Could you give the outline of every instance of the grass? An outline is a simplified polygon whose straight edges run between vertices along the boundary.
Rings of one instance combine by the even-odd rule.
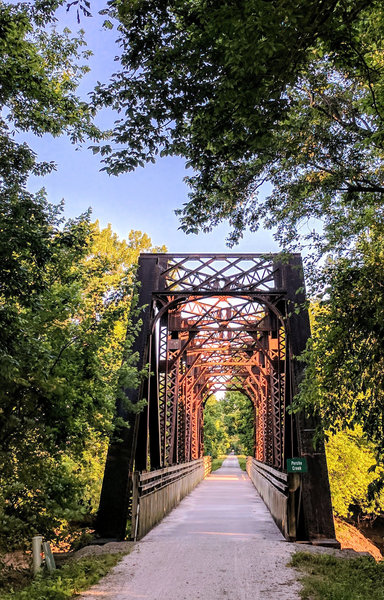
[[[75,597],[78,593],[87,589],[91,586],[96,583],[104,576],[120,561],[124,554],[120,553],[118,554],[108,554],[84,558],[77,561],[71,560],[59,569],[50,574],[44,571],[33,579],[28,578],[28,580],[22,579],[17,586],[11,587],[9,581],[4,591],[0,590],[0,600],[64,600]]]
[[[239,463],[240,468],[244,471],[246,471],[246,456],[244,455],[237,455],[237,456]]]
[[[290,565],[300,570],[302,575],[301,580],[303,588],[301,594],[302,600],[384,600],[384,562],[378,563],[371,557],[361,557],[349,559],[345,558],[339,558],[326,554],[313,554],[300,552],[293,555]]]
[[[221,467],[224,460],[224,458],[214,458],[213,457],[212,462],[211,472],[218,470]]]

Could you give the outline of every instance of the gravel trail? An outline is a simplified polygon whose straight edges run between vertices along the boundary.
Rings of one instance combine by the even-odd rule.
[[[247,475],[239,467],[237,457],[231,456],[224,461],[223,466],[198,485],[196,489],[187,497],[156,527],[139,542],[131,554],[126,556],[103,581],[81,595],[82,600],[259,600],[298,600],[300,587],[294,570],[286,566],[296,548],[285,541]]]

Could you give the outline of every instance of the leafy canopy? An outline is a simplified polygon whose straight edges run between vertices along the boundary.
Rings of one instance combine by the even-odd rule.
[[[80,520],[96,510],[109,434],[113,428],[116,398],[123,386],[133,387],[138,376],[130,346],[134,333],[129,317],[134,290],[133,278],[139,252],[151,250],[151,240],[140,232],[131,231],[127,241],[120,241],[109,226],[101,232],[98,223],[89,223],[89,214],[63,224],[59,212],[42,199],[39,206],[35,200],[30,218],[38,243],[31,247],[30,236],[20,237],[17,256],[11,242],[18,222],[8,213],[9,222],[5,228],[0,216],[0,249],[6,263],[8,258],[18,258],[19,270],[17,281],[5,278],[2,282],[0,300],[0,543],[12,531],[14,544],[20,543],[33,531],[52,536],[54,528],[58,533],[70,519]]]
[[[120,20],[121,66],[110,82],[95,89],[94,103],[109,106],[120,112],[112,138],[118,148],[105,147],[105,169],[114,174],[133,169],[160,154],[183,156],[192,172],[187,179],[191,187],[190,200],[179,213],[185,232],[207,231],[224,219],[229,219],[234,230],[228,242],[235,243],[247,226],[254,231],[261,225],[276,229],[280,245],[294,249],[308,243],[312,256],[334,255],[321,274],[315,269],[315,281],[321,292],[329,291],[318,307],[313,341],[306,355],[307,371],[296,406],[320,413],[329,431],[361,424],[364,431],[383,451],[383,341],[382,256],[384,205],[384,9],[380,0],[294,0],[265,2],[261,0],[188,0],[142,0],[135,2],[110,2],[110,14]],[[271,192],[264,198],[265,183]]]
[[[384,298],[382,276],[384,268],[384,232],[382,226],[377,226],[368,233],[361,236],[356,246],[348,255],[328,264],[324,274],[324,282],[328,284],[326,298],[313,305],[312,339],[302,358],[306,364],[306,376],[300,387],[300,392],[295,402],[297,406],[306,410],[315,410],[322,420],[325,428],[333,432],[361,425],[368,438],[375,443],[380,455],[384,453],[384,330],[383,326]]]
[[[204,410],[204,452],[215,458],[221,454],[227,454],[231,449],[240,454],[254,455],[254,409],[249,399],[240,392],[227,392],[224,399],[218,401],[215,396],[211,396],[206,402]]]
[[[98,86],[94,96],[95,103],[112,107],[120,113],[113,134],[114,147],[104,147],[106,168],[110,173],[117,174],[155,160],[157,153],[183,156],[194,172],[187,179],[192,189],[189,201],[181,211],[182,226],[187,233],[208,230],[225,218],[234,226],[230,243],[235,242],[247,225],[254,231],[263,223],[267,227],[278,226],[278,237],[286,244],[295,244],[300,236],[302,224],[313,218],[322,220],[325,235],[308,234],[322,252],[333,247],[344,248],[382,212],[383,178],[383,24],[384,14],[382,3],[376,0],[273,1],[249,0],[243,2],[210,0],[181,1],[143,0],[139,2],[110,2],[110,14],[120,20],[121,67],[108,84]],[[259,192],[265,182],[272,184],[272,192],[265,200]]]
[[[94,112],[88,104],[77,97],[76,90],[81,78],[89,69],[82,63],[91,53],[83,48],[85,44],[81,36],[73,38],[67,28],[62,34],[48,26],[56,22],[54,15],[56,8],[64,2],[49,2],[36,2],[31,6],[25,3],[8,4],[0,1],[0,186],[12,187],[24,184],[29,173],[45,174],[55,167],[53,162],[38,163],[34,151],[24,142],[15,141],[15,133],[31,132],[39,136],[47,133],[56,136],[66,132],[73,142],[80,142],[89,137],[99,139],[99,132],[92,122]]]

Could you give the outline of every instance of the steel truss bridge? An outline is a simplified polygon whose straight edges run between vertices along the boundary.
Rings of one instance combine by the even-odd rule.
[[[220,391],[238,390],[247,395],[254,408],[254,434],[253,481],[288,539],[331,540],[335,538],[324,446],[313,447],[313,437],[317,423],[301,414],[292,414],[288,411],[302,375],[302,364],[295,359],[304,349],[310,333],[308,314],[306,308],[301,255],[223,254],[142,254],[139,259],[138,280],[140,284],[139,306],[145,307],[141,314],[141,327],[132,350],[139,354],[139,368],[148,367],[148,375],[137,390],[125,390],[132,406],[146,399],[145,409],[135,414],[118,401],[117,412],[130,426],[117,431],[109,447],[97,523],[98,534],[108,538],[124,538],[129,514],[135,473],[159,470],[201,459],[204,454],[204,405],[209,396]],[[286,475],[286,460],[293,457],[306,457],[309,472],[293,480]],[[282,516],[282,497],[288,506],[288,519],[292,526],[289,532]]]

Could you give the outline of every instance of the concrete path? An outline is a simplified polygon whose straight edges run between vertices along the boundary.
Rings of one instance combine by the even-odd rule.
[[[130,555],[126,556],[108,576],[81,597],[84,600],[200,600],[298,600],[300,587],[296,580],[296,572],[286,566],[295,548],[285,541],[247,475],[239,469],[237,457],[231,456],[224,461],[223,466],[198,485],[196,489],[138,544]]]

